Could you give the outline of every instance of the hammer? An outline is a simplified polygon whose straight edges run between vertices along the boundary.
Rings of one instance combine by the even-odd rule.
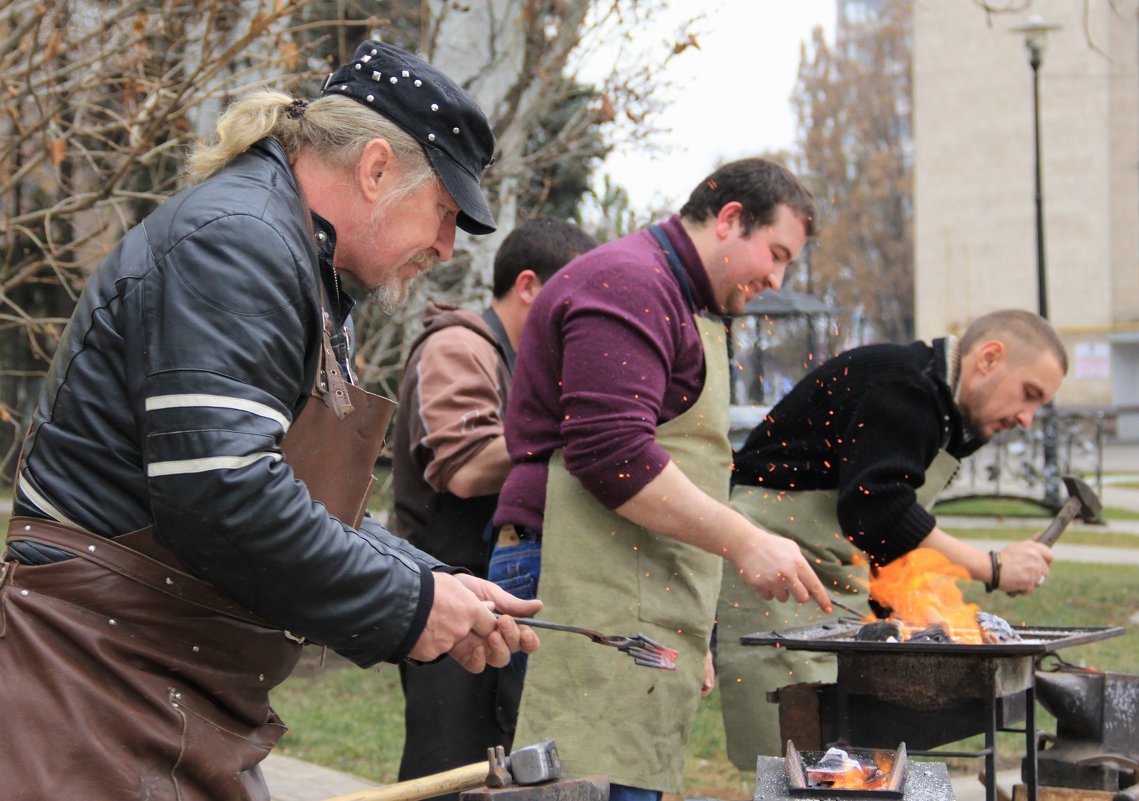
[[[1097,522],[1102,509],[1101,502],[1093,490],[1083,480],[1069,475],[1062,478],[1070,496],[1064,503],[1055,517],[1037,540],[1045,545],[1051,546],[1056,542],[1069,523],[1077,516],[1086,522]]]
[[[488,749],[488,761],[473,764],[436,774],[372,789],[350,793],[326,799],[324,801],[414,801],[485,786],[495,788],[505,787],[512,784],[525,785],[537,784],[558,778],[561,773],[561,764],[555,741],[546,740],[537,744],[516,749],[507,757],[502,746]]]

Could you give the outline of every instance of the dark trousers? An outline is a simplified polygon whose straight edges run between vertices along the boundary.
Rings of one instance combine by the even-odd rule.
[[[449,657],[437,662],[423,665],[400,664],[400,671],[405,700],[405,742],[398,777],[401,781],[433,774],[486,760],[488,748],[500,745],[510,753],[522,687],[521,677],[511,668],[487,668],[480,674],[469,673]],[[441,799],[457,799],[457,793]]]

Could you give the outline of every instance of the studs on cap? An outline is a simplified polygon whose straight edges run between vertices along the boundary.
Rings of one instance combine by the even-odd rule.
[[[438,104],[432,103],[430,107],[431,111],[436,112],[439,108]]]
[[[414,86],[418,88],[422,86],[422,81],[418,79],[417,78],[414,82]]]
[[[378,50],[377,49],[372,49],[370,52],[371,57],[372,56],[376,56],[378,54]]]
[[[436,137],[434,133],[429,133],[427,137],[429,141],[435,141]]]
[[[395,76],[391,76],[389,79],[390,83],[394,85],[398,83],[398,78]]]
[[[353,66],[355,70],[361,70],[362,68],[362,63],[357,63]]]
[[[410,74],[408,70],[403,70],[401,75],[405,78],[409,78]]]
[[[458,127],[454,127],[452,130],[453,134],[457,135],[460,133],[460,129]]]
[[[371,56],[366,54],[361,58],[361,63],[367,64],[371,59]]]
[[[382,77],[382,73],[378,71],[373,71],[371,76],[373,81],[380,81]]]
[[[372,103],[370,102],[374,102],[374,96],[370,94],[366,96],[366,98],[367,102]]]

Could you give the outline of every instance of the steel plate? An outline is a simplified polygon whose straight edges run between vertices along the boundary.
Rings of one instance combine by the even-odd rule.
[[[987,644],[917,642],[879,642],[855,640],[854,636],[866,622],[849,619],[838,619],[820,624],[744,635],[740,639],[741,644],[746,645],[783,647],[788,649],[822,652],[846,652],[892,654],[915,653],[933,653],[972,654],[994,656],[1024,656],[1048,653],[1063,648],[1123,635],[1124,627],[1057,627],[1020,625],[1011,627],[1023,638],[1018,642]]]

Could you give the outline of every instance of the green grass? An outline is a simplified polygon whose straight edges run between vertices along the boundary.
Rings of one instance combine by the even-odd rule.
[[[1139,536],[1124,532],[1112,531],[1109,527],[1104,529],[1080,530],[1067,529],[1059,540],[1059,544],[1084,545],[1107,547],[1139,548]],[[949,533],[963,540],[990,540],[1015,541],[1029,538],[1043,529],[1043,525],[1035,528],[946,528]]]
[[[1030,517],[1041,517],[1048,516],[1047,510],[1040,505],[1016,498],[959,498],[936,503],[933,509],[934,515],[987,516]]]
[[[312,671],[299,671],[272,692],[273,705],[291,727],[277,750],[287,755],[384,783],[395,782],[404,739],[403,718],[403,699],[397,667],[387,664],[377,669],[362,670],[330,654],[325,669],[312,675],[304,675]]]
[[[1135,520],[1139,519],[1139,511],[1109,506],[1104,508],[1102,512],[1103,518],[1109,522],[1113,520]]]
[[[1003,517],[1049,518],[1054,516],[1047,509],[1038,504],[1018,498],[959,498],[936,503],[933,510],[935,515]],[[1102,513],[1105,520],[1139,520],[1139,511],[1114,507],[1105,507]]]

